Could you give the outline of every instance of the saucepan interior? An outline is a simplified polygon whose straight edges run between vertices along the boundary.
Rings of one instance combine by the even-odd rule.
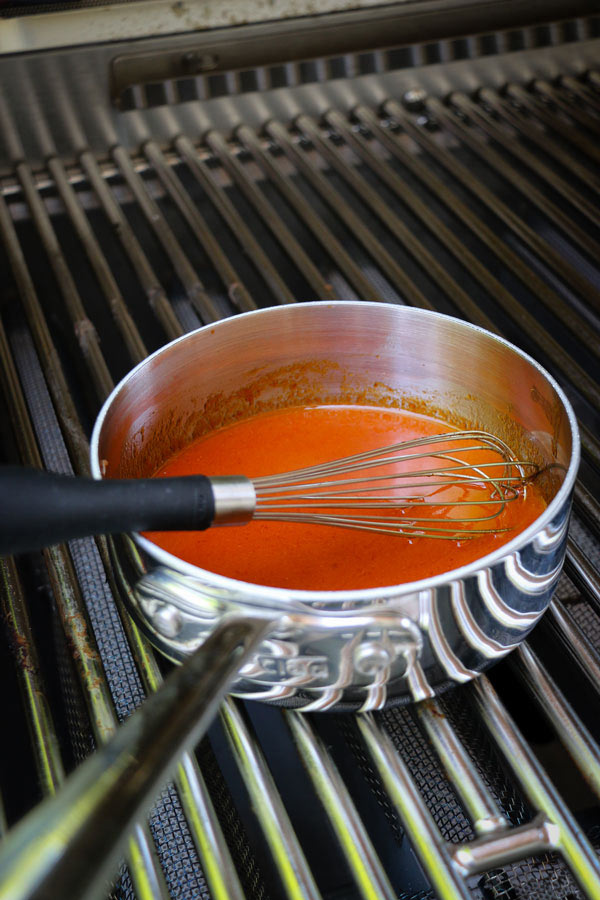
[[[446,606],[453,608],[449,642],[458,649],[471,642],[463,654],[473,674],[523,637],[548,603],[564,553],[570,498],[579,460],[576,418],[559,386],[536,362],[496,336],[452,318],[411,308],[380,304],[344,302],[334,304],[310,303],[251,312],[203,328],[171,343],[145,360],[115,389],[99,416],[92,440],[92,468],[95,476],[117,478],[151,475],[172,455],[202,435],[231,422],[277,407],[331,403],[354,403],[407,408],[441,417],[454,425],[487,430],[502,438],[519,457],[554,466],[541,480],[548,508],[531,526],[493,553],[463,568],[416,583],[359,591],[325,592],[283,590],[239,582],[193,566],[169,554],[139,535],[134,537],[150,559],[187,584],[176,602],[192,616],[195,601],[188,585],[196,585],[203,594],[262,609],[311,610],[317,615],[387,605],[417,624],[426,614],[447,632]],[[163,634],[167,652],[175,658],[187,652]],[[459,607],[469,621],[460,623]],[[489,638],[497,651],[485,646]]]

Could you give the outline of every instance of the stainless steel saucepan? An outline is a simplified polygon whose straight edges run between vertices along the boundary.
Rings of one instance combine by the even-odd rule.
[[[231,318],[189,334],[153,354],[127,376],[106,401],[93,432],[90,458],[95,478],[147,477],[183,445],[220,425],[260,411],[293,404],[352,403],[396,405],[449,414],[454,422],[497,433],[521,458],[556,464],[543,483],[548,508],[533,524],[494,553],[457,570],[417,582],[359,591],[327,592],[276,589],[230,579],[186,563],[139,535],[132,535],[142,554],[146,570],[131,591],[131,612],[154,645],[172,660],[182,660],[198,648],[217,625],[242,619],[267,631],[261,643],[242,658],[230,690],[240,696],[312,710],[368,709],[431,697],[450,684],[468,681],[514,648],[532,630],[549,603],[563,563],[572,492],[579,461],[577,426],[572,409],[558,385],[536,362],[503,340],[453,318],[411,308],[380,304],[345,302],[333,304],[309,303],[263,310]]]
[[[187,564],[135,534],[146,568],[130,594],[131,611],[153,643],[173,660],[187,659],[119,730],[113,739],[76,770],[61,791],[28,816],[10,833],[0,853],[0,895],[16,900],[61,896],[94,899],[105,894],[104,879],[114,870],[124,835],[149,804],[184,749],[192,747],[204,733],[226,688],[243,696],[315,710],[374,707],[430,697],[449,684],[468,681],[523,640],[547,608],[564,559],[572,490],[580,457],[575,417],[559,387],[535,362],[504,341],[454,319],[408,308],[366,303],[300,304],[242,315],[202,329],[168,345],[138,366],[112,393],[99,416],[92,439],[92,470],[96,478],[148,476],[180,446],[227,420],[290,403],[343,402],[417,404],[420,409],[451,411],[455,421],[497,433],[518,453],[541,463],[557,463],[543,485],[549,505],[536,522],[494,553],[462,568],[416,583],[352,592],[286,591],[235,581]],[[115,558],[120,568],[132,560]]]

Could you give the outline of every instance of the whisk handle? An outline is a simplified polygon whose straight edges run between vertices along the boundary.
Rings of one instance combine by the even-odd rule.
[[[176,530],[204,530],[211,525],[216,510],[210,478],[200,475],[171,478],[133,479],[129,480],[78,478],[27,468],[5,466],[0,468],[0,555],[29,551],[60,542],[95,534],[110,534],[131,531]]]

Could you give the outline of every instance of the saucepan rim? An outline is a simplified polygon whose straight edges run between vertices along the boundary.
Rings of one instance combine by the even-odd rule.
[[[256,602],[261,606],[285,607],[291,603],[310,604],[325,602],[331,615],[332,606],[360,602],[361,606],[370,601],[381,602],[382,598],[400,598],[436,588],[467,578],[493,566],[530,543],[552,520],[568,499],[574,485],[580,461],[579,431],[575,414],[563,390],[550,373],[531,356],[504,338],[478,326],[446,314],[414,308],[367,301],[337,301],[333,303],[310,301],[294,307],[269,307],[232,316],[237,321],[267,314],[282,314],[291,309],[334,307],[394,309],[456,323],[468,330],[479,333],[505,347],[535,368],[555,391],[561,402],[568,420],[572,441],[571,455],[563,483],[544,511],[535,521],[509,541],[490,553],[460,567],[417,581],[360,590],[316,591],[272,587],[234,579],[191,564],[161,548],[138,532],[132,532],[131,536],[138,546],[158,564],[200,581],[204,585],[243,598],[244,602]],[[200,332],[224,326],[233,319],[224,319],[187,333],[166,344],[140,362],[118,383],[104,402],[94,425],[90,446],[91,472],[95,479],[102,480],[98,447],[105,419],[129,381],[140,371],[179,343],[192,339]]]

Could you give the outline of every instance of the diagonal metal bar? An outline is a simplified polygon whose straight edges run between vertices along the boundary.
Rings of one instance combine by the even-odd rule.
[[[473,686],[478,711],[510,768],[518,779],[531,804],[543,814],[551,825],[553,845],[562,855],[582,889],[592,897],[600,896],[600,862],[592,847],[571,813],[502,704],[486,676],[481,676]]]
[[[357,891],[364,900],[394,900],[396,893],[391,885],[350,794],[332,758],[323,742],[311,726],[306,715],[288,712],[285,716],[300,755],[343,851],[355,881]]]

